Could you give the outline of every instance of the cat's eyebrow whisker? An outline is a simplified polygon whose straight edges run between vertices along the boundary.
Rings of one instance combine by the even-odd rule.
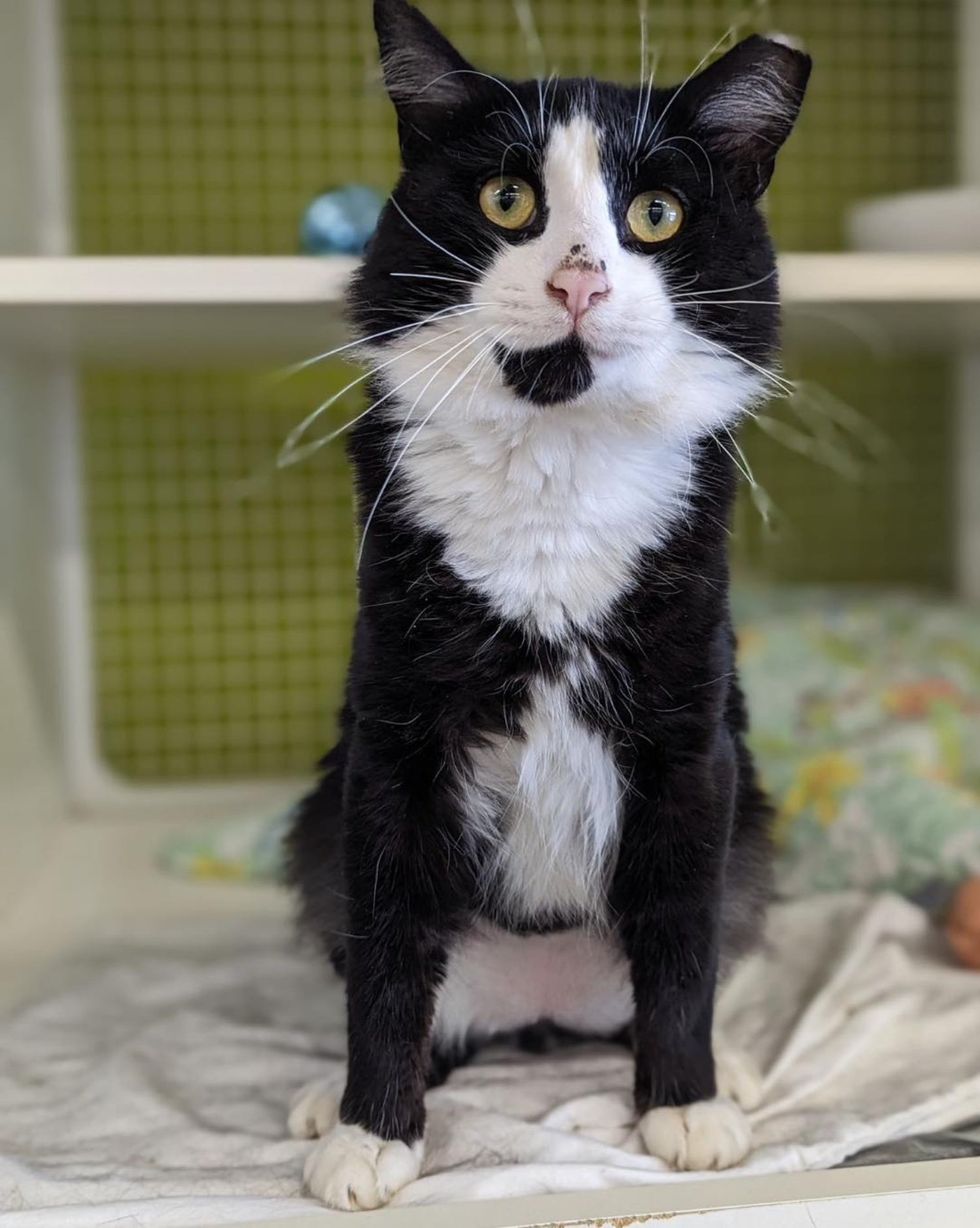
[[[647,68],[649,55],[646,1],[641,0],[640,20],[641,24],[641,78],[634,129],[629,156],[637,171],[643,135],[649,116],[656,76],[660,60],[660,48],[655,52]]]
[[[540,75],[544,72],[546,64],[546,54],[530,0],[512,0],[514,11],[522,30],[525,40],[529,64],[536,76],[540,79]]]
[[[413,221],[408,216],[395,197],[391,196],[390,202],[406,223],[421,237],[437,249],[478,276],[482,275],[479,269],[461,257],[450,251],[434,240]]]
[[[511,142],[505,146],[501,155],[500,170],[500,176],[503,180],[505,173],[505,165],[507,157],[511,149],[518,148],[523,148],[528,150],[529,154],[533,155],[528,146],[520,142]]]
[[[638,0],[638,12],[640,28],[640,88],[638,96],[633,128],[633,139],[631,145],[630,156],[633,157],[639,146],[640,126],[640,118],[643,102],[644,88],[647,72],[648,40],[648,20],[646,0]]]
[[[484,355],[485,350],[481,350],[473,361],[469,364],[428,412],[403,446],[384,480],[363,527],[356,563],[359,568],[372,522],[381,501],[401,461],[412,444],[440,407]],[[496,343],[494,339],[486,349],[491,349]]]
[[[290,432],[283,444],[277,459],[277,468],[284,468],[297,463],[334,440],[386,399],[444,357],[446,353],[445,349],[432,361],[376,401],[364,411],[342,427],[328,435],[300,446],[302,438],[317,420],[353,388],[401,359],[433,343],[437,339],[429,337],[419,344],[388,359],[364,372],[320,405]],[[465,325],[444,334],[447,338],[463,331]]]
[[[687,142],[693,144],[702,155],[709,173],[709,193],[712,198],[715,193],[714,167],[709,155],[701,142],[692,137],[684,135],[675,135],[655,144],[645,156],[652,158],[661,149],[673,149],[677,153],[685,157],[696,173],[700,184],[700,175],[692,158],[682,150],[675,148],[676,142]]]
[[[496,84],[508,94],[516,104],[523,117],[525,130],[529,140],[533,142],[534,138],[531,122],[527,112],[517,95],[504,81],[494,75],[471,68],[449,70],[433,79],[419,92],[421,93],[449,77],[456,75],[471,75],[480,77]]]
[[[660,115],[647,143],[647,147],[658,139],[673,105],[690,83],[706,65],[711,58],[738,29],[745,19],[742,14],[731,24],[702,57],[681,84],[672,94]]]
[[[277,373],[274,382],[279,383],[313,366],[331,358],[369,344],[370,342],[399,333],[421,328],[428,324],[450,315],[465,314],[472,308],[478,308],[477,304],[466,302],[447,306],[436,311],[421,320],[383,330],[362,338],[357,338],[333,349],[319,354],[292,365]]]

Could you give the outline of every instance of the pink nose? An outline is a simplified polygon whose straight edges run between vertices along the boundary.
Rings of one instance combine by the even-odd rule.
[[[563,304],[576,325],[591,307],[609,295],[611,287],[605,272],[589,269],[560,267],[552,276],[547,287],[549,294]]]

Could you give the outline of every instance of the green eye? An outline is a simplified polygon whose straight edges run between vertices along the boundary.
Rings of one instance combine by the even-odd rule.
[[[665,190],[656,190],[639,194],[631,203],[627,216],[628,225],[634,236],[642,242],[651,244],[664,242],[678,233],[684,221],[684,209],[677,197]]]
[[[496,177],[486,182],[481,191],[479,201],[481,209],[486,217],[496,225],[509,230],[523,229],[536,217],[537,202],[534,190],[527,182],[515,177]]]

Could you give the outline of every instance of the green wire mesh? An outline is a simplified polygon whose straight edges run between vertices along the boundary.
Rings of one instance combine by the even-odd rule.
[[[273,460],[284,435],[344,377],[333,367],[272,388],[256,371],[88,371],[83,374],[84,437],[96,645],[99,736],[106,759],[119,772],[136,779],[277,774],[308,768],[332,737],[353,608],[350,484],[340,449],[326,449],[305,464],[275,475]],[[354,180],[387,189],[398,169],[392,114],[378,82],[368,0],[62,0],[77,247],[90,254],[254,254],[295,252],[299,218],[311,197],[328,186]],[[787,0],[741,5],[723,0],[651,0],[646,6],[661,81],[681,79],[728,29],[781,29],[803,37],[818,62],[802,126],[784,153],[769,207],[777,239],[786,251],[841,247],[846,210],[857,198],[950,181],[955,145],[956,3],[952,0]],[[826,448],[796,450],[757,427],[745,432],[743,450],[775,509],[769,528],[748,499],[738,513],[739,558],[772,577],[946,585],[951,569],[949,374],[945,363],[908,359],[858,343],[834,360],[796,352],[786,362],[889,436],[890,446],[856,469],[828,467]],[[482,66],[520,76],[551,70],[637,80],[640,52],[638,0],[426,0],[423,8]],[[770,413],[818,435],[829,430],[818,401],[803,397]],[[518,14],[533,13],[538,42]],[[335,421],[357,411],[349,398]]]

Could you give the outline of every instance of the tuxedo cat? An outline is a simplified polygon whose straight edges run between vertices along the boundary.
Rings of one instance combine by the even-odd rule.
[[[335,1208],[376,1208],[421,1172],[427,1087],[488,1039],[542,1029],[623,1040],[633,1048],[638,1126],[648,1151],[680,1169],[723,1168],[741,1161],[751,1141],[743,1110],[719,1091],[711,1040],[717,978],[758,937],[769,887],[769,812],[744,741],[746,717],[734,659],[727,544],[736,477],[734,428],[767,391],[778,338],[777,270],[759,203],[803,99],[810,58],[781,38],[750,37],[676,88],[626,88],[590,79],[507,82],[474,69],[407,0],[376,0],[374,11],[386,84],[396,110],[404,170],[350,291],[350,315],[371,365],[371,405],[350,436],[362,534],[358,573],[360,602],[339,743],[324,760],[321,784],[303,803],[290,842],[290,868],[306,925],[347,981],[350,1065],[342,1100],[316,1086],[298,1099],[290,1124],[296,1134],[322,1137],[305,1166],[309,1190]]]

